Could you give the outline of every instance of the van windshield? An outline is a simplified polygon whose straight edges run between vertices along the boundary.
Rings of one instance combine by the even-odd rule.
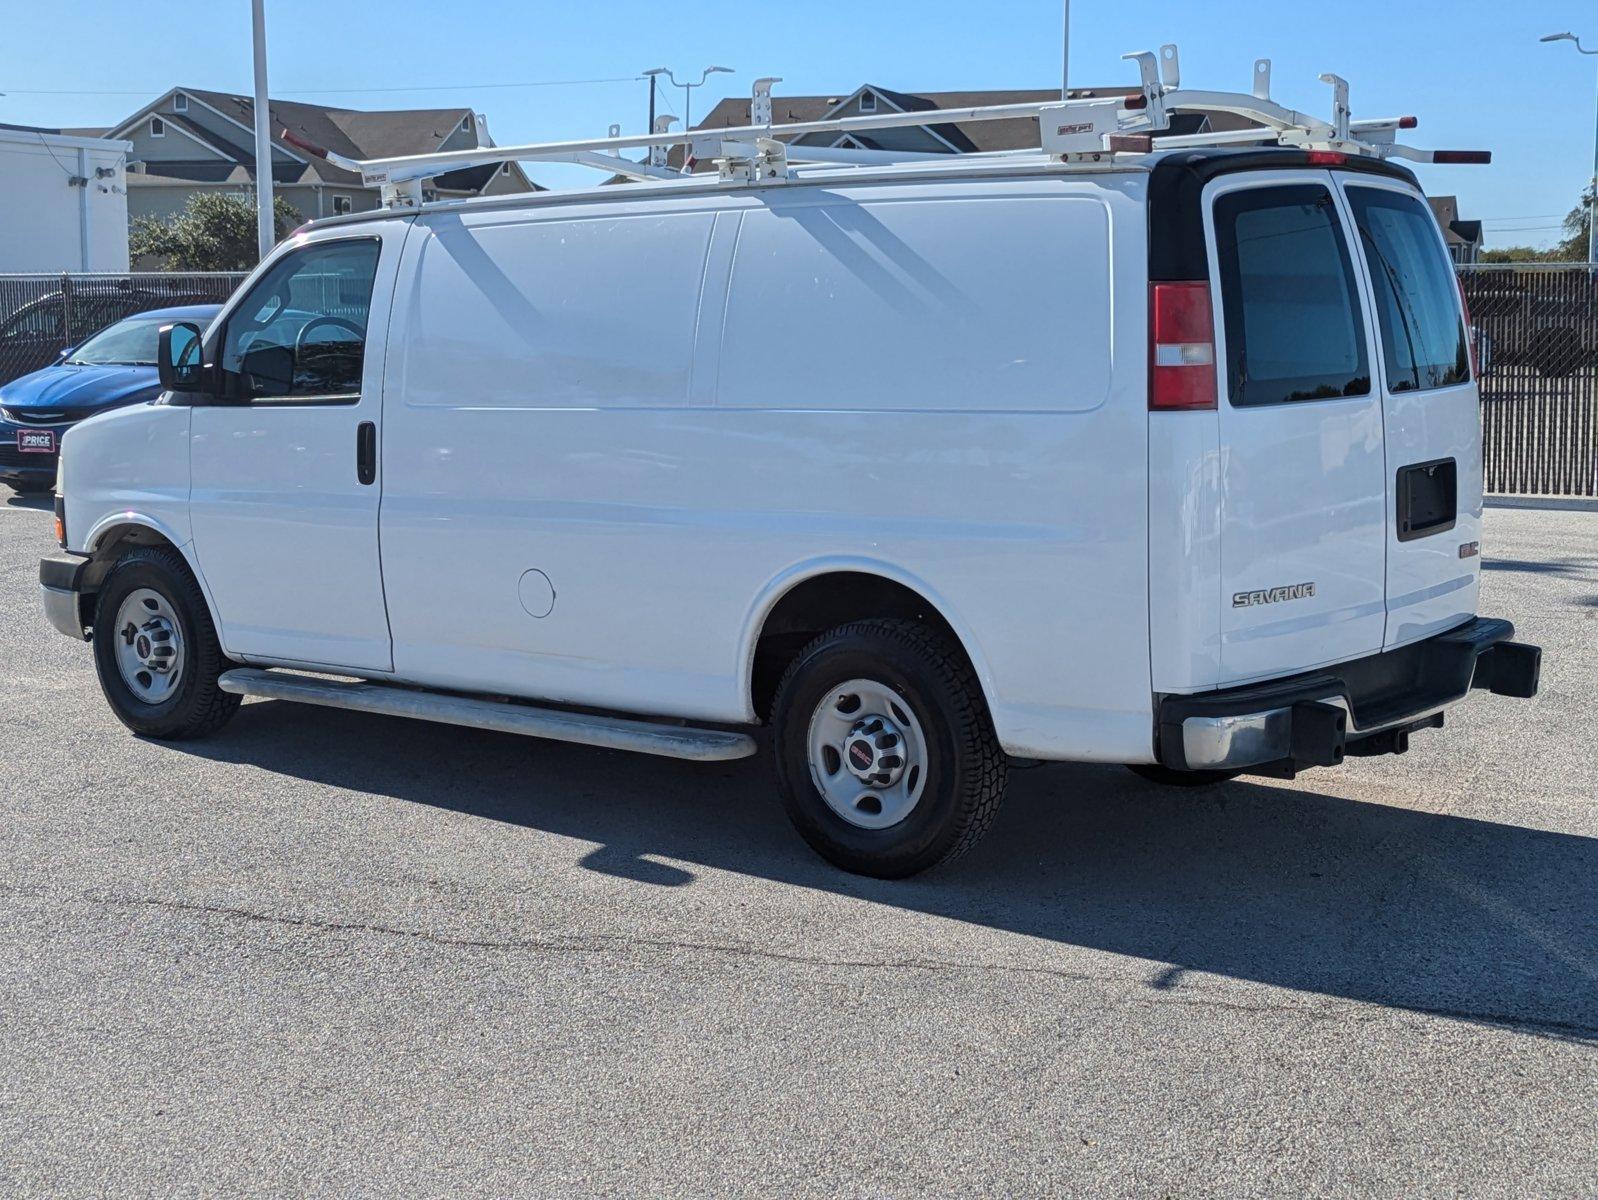
[[[1368,265],[1376,302],[1388,388],[1394,392],[1427,390],[1469,382],[1469,359],[1454,273],[1437,235],[1436,223],[1430,211],[1415,197],[1386,189],[1353,186],[1346,188]]]

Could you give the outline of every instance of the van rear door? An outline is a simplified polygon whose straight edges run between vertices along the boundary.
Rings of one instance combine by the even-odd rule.
[[[1218,399],[1221,511],[1220,684],[1282,675],[1377,652],[1383,644],[1386,617],[1387,477],[1381,397],[1373,379],[1370,307],[1359,273],[1354,230],[1331,173],[1314,169],[1225,174],[1207,184],[1205,195],[1221,395]]]
[[[1347,199],[1367,277],[1366,292],[1376,325],[1375,377],[1382,399],[1388,485],[1385,647],[1403,645],[1447,629],[1475,614],[1477,602],[1482,481],[1479,399],[1473,380],[1459,288],[1437,224],[1423,198],[1404,182],[1339,172],[1338,185]]]

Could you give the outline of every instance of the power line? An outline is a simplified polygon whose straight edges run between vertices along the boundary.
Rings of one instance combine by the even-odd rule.
[[[281,95],[340,95],[525,88],[590,85],[636,81],[640,76],[629,76],[512,82],[365,88],[317,89],[273,88],[274,93]],[[144,89],[96,90],[7,88],[9,95],[71,96],[145,96],[165,93],[171,85]]]

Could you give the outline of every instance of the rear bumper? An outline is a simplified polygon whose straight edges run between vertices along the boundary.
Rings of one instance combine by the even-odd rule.
[[[1444,709],[1478,687],[1504,696],[1531,697],[1538,689],[1541,648],[1512,641],[1514,627],[1506,620],[1478,617],[1454,629],[1414,644],[1326,669],[1202,695],[1162,697],[1157,708],[1157,757],[1162,764],[1180,770],[1263,768],[1288,775],[1306,767],[1336,765],[1346,757],[1405,751],[1411,731],[1442,725]]]
[[[85,627],[82,617],[83,575],[89,565],[89,559],[63,554],[40,559],[40,578],[41,596],[45,617],[51,626],[61,633],[78,640],[86,640]]]

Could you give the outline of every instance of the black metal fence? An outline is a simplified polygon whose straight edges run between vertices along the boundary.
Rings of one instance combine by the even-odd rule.
[[[1598,271],[1581,264],[1539,264],[1512,266],[1485,265],[1461,267],[1460,276],[1476,330],[1483,371],[1481,383],[1486,491],[1490,492],[1598,497]],[[126,315],[159,307],[224,301],[244,277],[243,273],[136,273],[119,275],[0,275],[0,384],[55,361],[61,351]]]
[[[129,315],[157,308],[224,301],[244,277],[244,273],[134,273],[114,274],[0,275],[0,385],[56,361],[63,348],[77,345],[97,331]]]
[[[1486,265],[1461,268],[1460,277],[1477,335],[1480,360],[1485,488],[1489,492],[1598,497],[1598,271],[1583,263],[1512,266]]]

